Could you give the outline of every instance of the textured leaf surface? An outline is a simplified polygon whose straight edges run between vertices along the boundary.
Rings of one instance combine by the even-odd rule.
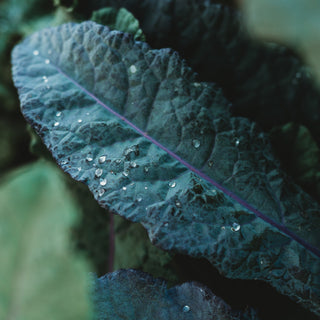
[[[60,176],[56,169],[48,165],[38,163],[34,166],[28,166],[8,177],[2,184],[0,190],[0,241],[1,245],[0,256],[0,319],[28,320],[57,319],[89,319],[90,311],[87,277],[88,266],[81,259],[74,256],[70,249],[68,236],[68,232],[76,217],[77,208],[70,199]]]
[[[235,10],[225,6],[205,0],[171,0],[167,1],[149,0],[107,0],[99,5],[112,5],[117,8],[122,6],[128,9],[138,18],[150,44],[156,48],[171,47],[180,52],[201,78],[207,81],[214,81],[222,87],[228,99],[232,102],[235,114],[248,117],[256,121],[266,129],[273,126],[293,121],[303,124],[309,128],[319,144],[320,140],[320,93],[315,87],[309,73],[298,58],[285,48],[275,45],[259,44],[251,38],[243,27],[240,14]],[[292,27],[304,25],[297,22]],[[285,28],[277,27],[280,33]],[[265,12],[261,9],[259,16]],[[100,1],[95,1],[97,7]],[[271,12],[271,25],[273,21]],[[291,6],[291,1],[286,2]]]
[[[319,205],[282,173],[265,137],[254,124],[243,118],[231,118],[227,109],[228,103],[213,84],[195,82],[195,76],[174,51],[168,49],[152,50],[147,44],[133,41],[130,35],[117,32],[91,22],[68,24],[36,33],[17,46],[13,52],[13,72],[15,84],[19,91],[23,114],[40,135],[60,166],[74,178],[87,184],[100,204],[133,221],[142,223],[154,243],[167,250],[173,250],[196,257],[206,257],[228,277],[263,279],[315,312],[319,305],[319,269]]]
[[[187,283],[168,289],[165,281],[153,278],[149,275],[140,271],[136,271],[132,269],[120,270],[106,275],[98,279],[94,279],[95,289],[93,293],[93,297],[95,308],[95,320],[147,319],[162,320],[207,320],[211,319],[220,320],[224,320],[257,319],[253,311],[243,314],[232,311],[230,307],[222,300],[214,295],[209,289],[199,284],[193,282]]]

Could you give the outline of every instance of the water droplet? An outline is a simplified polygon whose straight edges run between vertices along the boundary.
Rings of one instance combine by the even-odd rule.
[[[141,202],[143,200],[142,196],[138,195],[137,200],[139,202]]]
[[[183,312],[189,312],[190,311],[190,307],[187,305],[186,304],[183,308]]]
[[[208,166],[211,167],[213,166],[213,161],[211,160],[209,161],[208,162]]]
[[[98,161],[101,165],[102,164],[106,161],[106,156],[104,155],[102,156],[100,156]]]
[[[33,53],[33,55],[38,56],[39,55],[39,51],[38,50],[34,50]]]
[[[80,172],[82,169],[83,168],[79,167],[76,169]]]
[[[107,183],[107,179],[105,178],[101,179],[103,178],[100,179],[100,184],[101,186],[105,186]]]
[[[174,181],[170,181],[169,183],[169,187],[173,188],[176,187],[176,182]]]
[[[93,160],[92,153],[88,153],[86,159],[86,161],[91,162]]]
[[[95,170],[95,176],[97,177],[101,177],[102,173],[103,175],[103,170],[100,168],[99,168]]]
[[[221,229],[224,230],[226,229],[225,226],[222,226]]]
[[[202,85],[198,82],[195,82],[193,83],[194,87],[200,87]]]
[[[99,189],[98,190],[98,196],[100,197],[105,193],[105,189],[101,188]]]
[[[78,119],[78,123],[81,123],[82,121],[82,119]]]
[[[55,122],[54,125],[55,127],[59,126],[60,123],[59,122]]]
[[[58,117],[60,117],[62,113],[59,111],[56,113],[57,118]]]
[[[146,186],[143,188],[146,190],[149,188]]]
[[[176,206],[180,208],[182,206],[180,201],[178,200],[176,200],[175,203]]]
[[[129,69],[131,70],[129,71],[133,74],[136,73],[137,69],[135,65],[131,65]]]
[[[48,81],[48,78],[45,76],[42,77],[45,83],[49,82]]]
[[[119,164],[123,161],[120,159],[116,159],[115,162],[117,164]]]
[[[148,167],[144,167],[144,172],[147,173],[149,172],[149,168]]]
[[[193,139],[192,142],[193,145],[196,149],[200,147],[200,141],[197,139]]]
[[[166,223],[165,222],[164,227],[168,227],[168,223]]]
[[[239,146],[240,142],[239,138],[238,140],[237,138],[235,141],[235,146]]]
[[[241,227],[238,223],[233,223],[232,227],[231,228],[232,231],[235,232],[239,231]]]
[[[45,64],[50,64],[50,60],[48,59],[46,59],[45,62]]]
[[[138,167],[137,166],[136,162],[132,161],[130,163],[130,167],[134,168]]]
[[[123,188],[122,186],[122,190],[126,191],[127,189],[128,188],[124,186]]]
[[[64,159],[66,160],[62,160],[60,163],[61,165],[65,165],[68,164],[68,160]]]
[[[128,177],[129,173],[128,171],[124,171],[123,173],[122,171],[123,176]]]
[[[88,112],[86,112],[87,117],[89,115],[91,114]]]
[[[262,259],[260,262],[261,265],[264,263]]]

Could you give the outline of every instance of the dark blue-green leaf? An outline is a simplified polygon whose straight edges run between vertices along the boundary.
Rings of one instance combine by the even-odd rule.
[[[133,221],[139,222],[146,228],[153,243],[166,250],[173,250],[196,257],[205,257],[228,277],[264,280],[314,312],[319,313],[320,297],[320,260],[319,245],[320,206],[297,186],[281,171],[278,161],[273,157],[269,143],[257,126],[246,119],[230,117],[227,101],[213,84],[196,82],[195,76],[175,52],[169,49],[153,50],[145,43],[133,41],[133,37],[90,22],[80,24],[67,24],[56,28],[46,29],[25,40],[13,50],[13,78],[19,93],[23,114],[38,132],[60,166],[75,179],[86,183],[100,204]]]
[[[220,320],[257,320],[254,310],[250,310],[244,314],[234,311],[221,299],[216,296],[207,288],[195,282],[190,282],[168,289],[165,280],[155,279],[147,273],[131,269],[125,270],[123,269],[98,278],[93,279],[95,289],[92,294],[95,307],[95,320],[108,320],[137,319],[142,320],[146,319],[163,320],[207,320],[211,319]]]

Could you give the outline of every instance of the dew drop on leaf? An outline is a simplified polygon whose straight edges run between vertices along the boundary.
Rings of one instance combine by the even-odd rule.
[[[45,62],[45,64],[50,64],[50,60],[48,59],[46,59]]]
[[[128,177],[129,173],[128,171],[124,171],[122,174],[124,175],[122,176]]]
[[[197,139],[193,139],[192,142],[193,145],[196,149],[200,147],[200,141]]]
[[[169,187],[173,188],[176,187],[176,182],[174,181],[170,181],[169,183]]]
[[[126,191],[127,189],[128,188],[124,186],[123,188],[122,186],[122,190]]]
[[[107,179],[105,178],[101,179],[103,178],[100,179],[100,184],[101,186],[105,186],[107,183]]]
[[[99,168],[95,170],[95,176],[97,177],[101,177],[101,176],[103,172],[104,171],[100,168]]]
[[[93,160],[92,153],[88,153],[86,157],[86,161],[91,162]]]
[[[104,155],[102,156],[100,156],[98,161],[101,165],[102,164],[106,161],[106,156]]]
[[[182,206],[180,201],[178,200],[176,200],[175,203],[176,206],[180,208]]]
[[[131,65],[129,69],[132,74],[136,73],[137,69],[135,65]]]
[[[78,123],[81,123],[82,121],[82,119],[78,119]]]
[[[99,189],[98,190],[98,196],[100,197],[105,193],[105,189],[101,188]]]
[[[238,223],[233,223],[232,227],[231,228],[232,231],[235,232],[239,231],[241,227]]]
[[[187,305],[186,304],[183,308],[183,312],[189,312],[190,311],[190,307]]]
[[[132,161],[130,163],[130,167],[134,168],[138,167],[137,166],[136,162]]]
[[[34,50],[33,53],[33,55],[38,56],[39,55],[39,51],[38,50]]]
[[[59,126],[60,123],[59,122],[55,122],[54,125],[55,127]]]
[[[144,167],[144,172],[147,173],[149,172],[149,168],[148,167]]]
[[[240,142],[239,138],[238,140],[237,138],[235,141],[235,146],[239,146]]]
[[[56,113],[56,117],[60,117],[62,113],[59,111]]]

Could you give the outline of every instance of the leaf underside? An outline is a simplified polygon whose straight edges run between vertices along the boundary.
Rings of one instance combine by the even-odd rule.
[[[273,157],[268,140],[255,124],[244,118],[230,116],[228,104],[217,87],[210,83],[197,83],[195,76],[175,52],[169,49],[153,50],[144,42],[135,42],[130,35],[110,30],[91,21],[80,24],[66,24],[56,28],[46,29],[28,38],[15,48],[12,56],[14,81],[20,96],[22,112],[41,137],[62,169],[75,179],[86,183],[101,206],[108,208],[132,221],[139,222],[147,229],[152,242],[163,249],[206,258],[228,277],[264,280],[314,312],[319,313],[320,298],[319,253],[320,234],[317,229],[320,224],[319,205],[290,180],[280,169],[278,161]]]
[[[122,269],[121,270],[111,273],[99,278],[93,278],[94,285],[93,300],[95,307],[95,320],[110,319],[110,320],[131,319],[178,320],[206,320],[210,319],[221,320],[241,320],[257,319],[254,312],[251,309],[247,314],[242,314],[232,311],[230,307],[222,300],[214,295],[209,289],[195,282],[185,283],[181,285],[168,289],[165,281],[152,278],[149,274],[131,269],[126,270]]]

